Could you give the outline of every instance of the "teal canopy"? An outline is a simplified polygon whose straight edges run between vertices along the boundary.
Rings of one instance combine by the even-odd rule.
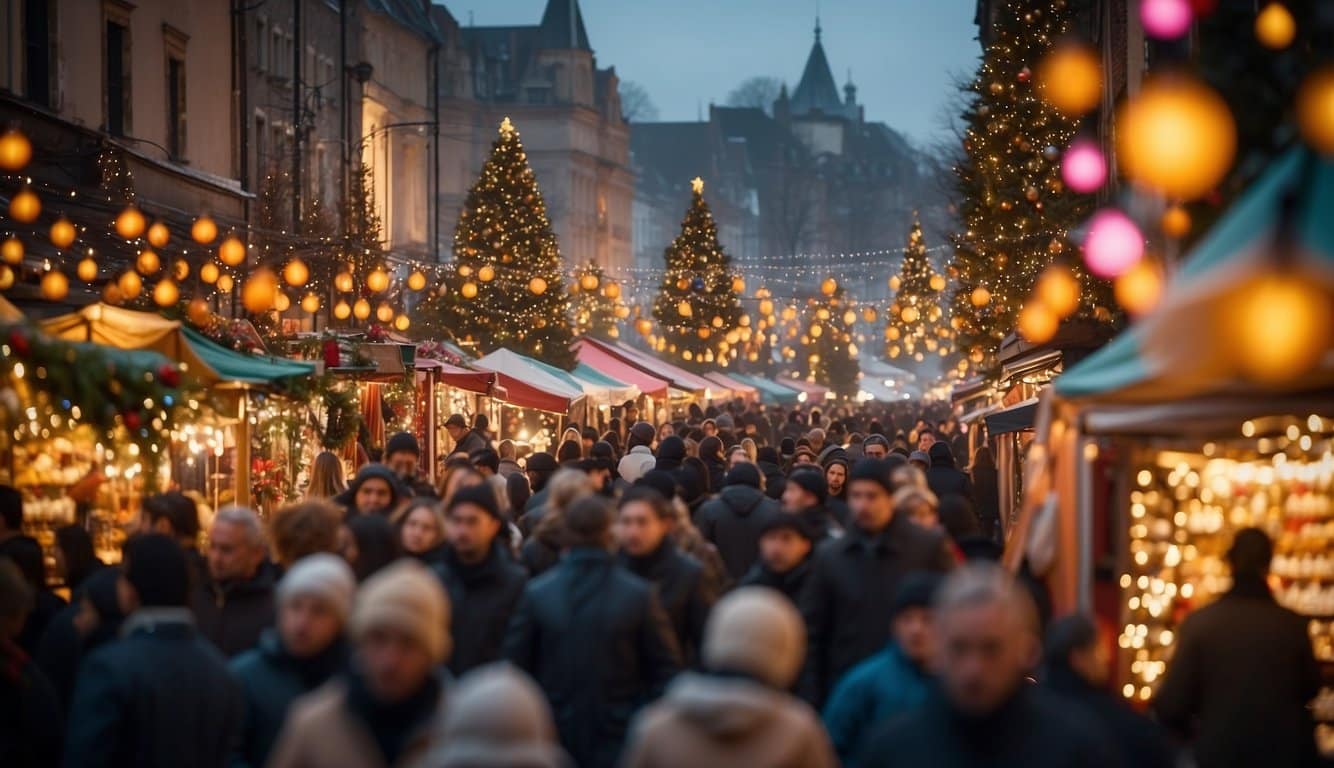
[[[181,330],[191,348],[200,359],[215,371],[224,382],[233,382],[245,384],[272,384],[288,378],[313,375],[316,364],[268,356],[258,356],[239,353],[222,346],[190,328],[182,326]]]
[[[793,405],[800,402],[800,392],[760,377],[729,372],[728,376],[756,388],[760,394],[762,403],[776,405]]]
[[[1231,371],[1218,368],[1219,350],[1226,348],[1226,340],[1205,339],[1193,332],[1192,324],[1213,323],[1227,293],[1258,272],[1272,268],[1274,245],[1285,220],[1291,240],[1295,268],[1313,279],[1329,282],[1334,264],[1334,163],[1300,146],[1289,150],[1271,164],[1182,262],[1157,309],[1095,353],[1070,368],[1054,381],[1054,389],[1062,398],[1168,399],[1228,388]],[[1217,336],[1217,328],[1207,328],[1209,335]]]

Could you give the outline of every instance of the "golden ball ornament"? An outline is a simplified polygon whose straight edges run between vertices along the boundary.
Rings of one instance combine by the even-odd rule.
[[[136,260],[136,269],[141,275],[150,276],[156,274],[161,268],[161,262],[157,253],[149,249],[144,249],[139,254]]]
[[[1239,369],[1252,380],[1269,384],[1283,384],[1292,382],[1316,367],[1334,343],[1334,298],[1320,286],[1297,275],[1283,272],[1273,272],[1253,279],[1238,292],[1235,310],[1226,314],[1231,321],[1231,334],[1227,336],[1229,348],[1233,349]]]
[[[1038,344],[1044,343],[1054,337],[1059,327],[1060,318],[1040,301],[1030,301],[1020,310],[1017,320],[1018,330],[1025,340],[1031,343]]]
[[[104,286],[102,294],[102,301],[113,306],[121,304],[125,299],[118,285],[114,282],[110,282]]]
[[[1081,116],[1095,109],[1101,101],[1103,88],[1101,63],[1097,52],[1087,45],[1076,42],[1064,42],[1051,49],[1039,63],[1036,72],[1036,86],[1040,96],[1059,111],[1069,116]]]
[[[244,263],[246,256],[246,248],[243,242],[239,238],[234,235],[228,235],[219,246],[218,252],[220,261],[227,266],[237,267]]]
[[[830,319],[831,315],[829,309],[825,307],[820,307],[815,314],[817,318],[822,321],[826,321]]]
[[[945,278],[940,275],[932,275],[929,281],[929,285],[932,290],[938,292],[944,290],[946,283]]]
[[[175,281],[169,278],[161,279],[154,287],[153,292],[154,302],[161,307],[168,307],[173,306],[179,301],[179,289]]]
[[[242,303],[246,310],[253,314],[265,313],[272,309],[275,303],[279,289],[278,275],[271,269],[267,267],[261,267],[250,274],[242,285],[241,294]]]
[[[715,328],[722,328],[724,324],[724,319],[720,316],[716,315],[710,320],[710,325]]]
[[[914,323],[919,319],[920,314],[917,308],[912,306],[909,306],[904,308],[900,314],[902,321],[906,323]]]
[[[70,247],[76,239],[77,233],[73,223],[63,216],[53,222],[49,230],[49,235],[51,243],[57,248],[62,250]]]
[[[897,274],[889,279],[888,284],[890,290],[896,292],[900,290],[902,282],[901,278]]]
[[[347,300],[340,299],[333,309],[333,313],[336,319],[341,320],[345,320],[349,318],[351,314],[351,306],[345,301]]]
[[[630,314],[629,308],[623,305],[619,305],[615,307],[614,312],[615,317],[622,320],[628,318]]]
[[[69,280],[60,270],[51,270],[44,274],[40,283],[40,289],[42,297],[49,301],[61,301],[69,294]]]
[[[300,303],[302,310],[309,314],[313,314],[319,310],[321,306],[321,301],[319,296],[312,292],[305,294]]]
[[[91,258],[84,258],[78,264],[76,268],[76,273],[80,280],[86,283],[94,281],[99,276],[99,267],[96,261]]]
[[[547,281],[541,277],[533,277],[530,281],[528,286],[531,293],[537,295],[541,295],[545,293],[548,287]]]
[[[733,278],[731,288],[733,292],[739,294],[744,293],[745,289],[745,282],[743,278],[739,276]]]
[[[1051,264],[1039,276],[1036,287],[1036,293],[1040,302],[1059,318],[1064,318],[1073,314],[1078,307],[1080,295],[1080,284],[1075,274],[1068,266],[1061,264]]]
[[[970,301],[973,306],[977,308],[981,308],[987,306],[991,300],[991,293],[986,287],[978,286],[970,293]]]
[[[1326,156],[1334,156],[1334,65],[1326,65],[1315,70],[1306,77],[1299,89],[1297,96],[1297,121],[1302,136],[1306,143],[1318,152]]]
[[[194,325],[199,326],[203,326],[209,323],[212,319],[212,312],[207,301],[202,298],[197,297],[191,300],[187,308],[187,316]]]
[[[234,287],[234,278],[228,274],[222,274],[216,282],[216,286],[217,290],[223,293],[230,293]]]
[[[761,300],[759,304],[759,311],[762,316],[772,316],[774,311],[774,302],[770,299],[766,298]]]
[[[832,277],[827,277],[821,284],[820,289],[823,294],[827,296],[833,295],[838,290],[838,282]]]
[[[470,281],[465,283],[460,287],[460,292],[463,298],[471,300],[478,295],[478,285]]]
[[[12,266],[20,265],[24,259],[25,251],[22,241],[16,237],[12,236],[0,243],[0,258],[5,263]]]
[[[863,309],[862,316],[863,321],[867,323],[873,323],[877,321],[878,317],[877,311],[872,307],[867,307]]]
[[[685,300],[681,300],[677,307],[678,315],[682,317],[691,317],[693,314],[693,309],[690,303]]]
[[[274,310],[280,313],[286,312],[291,307],[291,299],[286,293],[280,290],[277,295],[274,302]]]
[[[427,279],[424,273],[419,270],[415,270],[408,276],[408,286],[410,290],[417,291],[424,289],[427,283]]]
[[[1138,185],[1178,200],[1195,199],[1212,190],[1224,177],[1231,166],[1237,143],[1235,122],[1226,102],[1209,86],[1183,75],[1167,75],[1148,81],[1137,96],[1120,108],[1116,129],[1118,162],[1124,173]]]
[[[646,318],[641,317],[635,321],[635,327],[637,332],[643,336],[648,336],[652,330],[652,323]]]
[[[42,209],[41,201],[37,194],[25,186],[14,195],[9,204],[9,217],[20,223],[30,223],[36,220],[40,214]]]
[[[146,237],[149,243],[155,248],[161,249],[166,247],[170,239],[170,232],[168,227],[161,221],[156,221],[147,228]]]
[[[213,262],[207,262],[199,269],[199,277],[201,281],[207,284],[216,284],[220,277],[220,270],[217,264]]]
[[[587,292],[595,291],[599,285],[599,279],[596,274],[589,272],[585,272],[580,278],[579,284],[581,289]]]
[[[117,235],[126,240],[132,240],[141,236],[145,231],[147,224],[145,216],[135,205],[131,204],[122,210],[117,216],[114,224]]]
[[[472,275],[474,271],[472,267],[466,264],[458,265],[457,272],[461,277],[468,277]]]
[[[354,285],[354,280],[352,276],[349,272],[340,272],[335,276],[334,281],[335,288],[339,291],[345,293],[352,292]]]
[[[851,309],[844,312],[843,319],[844,325],[852,325],[856,322],[857,318],[856,312]]]
[[[359,320],[366,320],[370,316],[371,310],[369,302],[365,299],[358,299],[353,305],[352,312],[354,317]]]
[[[192,223],[191,234],[192,239],[197,243],[204,245],[210,244],[216,239],[218,232],[217,225],[211,217],[205,215],[199,217]]]
[[[1274,1],[1269,3],[1257,14],[1254,24],[1254,29],[1256,37],[1262,45],[1272,50],[1282,50],[1291,45],[1296,35],[1296,22],[1290,10],[1281,2]]]
[[[1187,210],[1181,205],[1172,205],[1165,210],[1160,219],[1160,227],[1165,235],[1174,239],[1179,239],[1189,233],[1192,225],[1191,217]]]
[[[33,149],[31,142],[19,129],[9,129],[0,136],[0,169],[10,172],[17,172],[27,165],[31,160]]]
[[[390,276],[383,268],[377,267],[368,274],[366,280],[367,288],[373,292],[378,293],[384,292],[388,289],[390,282]]]
[[[618,300],[622,294],[621,288],[619,284],[615,282],[608,282],[603,289],[603,295],[607,298],[614,301]]]
[[[124,299],[132,301],[140,295],[142,291],[142,280],[140,276],[137,272],[130,270],[121,274],[117,280],[117,285]]]
[[[407,331],[410,326],[410,319],[405,315],[401,314],[394,318],[393,324],[396,330],[402,332]]]
[[[283,272],[283,278],[287,285],[294,287],[300,287],[305,285],[309,279],[309,269],[305,262],[299,258],[294,258],[285,265]]]
[[[395,314],[392,307],[385,303],[381,303],[376,309],[376,316],[379,321],[383,323],[391,322]]]
[[[703,340],[707,340],[711,335],[711,329],[708,327],[701,327],[697,329],[697,335],[699,339]]]
[[[185,259],[177,259],[173,265],[173,277],[178,281],[186,280],[189,276],[190,272],[190,265]]]
[[[0,290],[7,290],[12,287],[15,281],[15,272],[7,265],[0,265]]]
[[[496,275],[494,266],[488,265],[484,265],[478,270],[477,275],[478,279],[483,282],[488,282],[493,281]]]
[[[1119,305],[1134,317],[1146,314],[1156,307],[1161,297],[1164,285],[1164,279],[1160,267],[1150,259],[1143,259],[1114,280],[1114,296]]]

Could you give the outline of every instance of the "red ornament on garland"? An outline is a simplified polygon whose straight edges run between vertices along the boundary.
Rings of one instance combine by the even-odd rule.
[[[180,382],[180,374],[179,370],[175,365],[165,364],[158,371],[158,378],[164,386],[171,388],[176,388]]]
[[[29,338],[20,330],[12,330],[9,336],[9,345],[16,355],[26,357],[30,351]]]
[[[1032,74],[1031,69],[1026,66],[1018,72],[1017,77],[1018,81],[1022,83],[1027,83],[1031,80]]]
[[[141,422],[141,418],[138,411],[128,411],[123,416],[123,420],[125,427],[131,431],[139,429]]]

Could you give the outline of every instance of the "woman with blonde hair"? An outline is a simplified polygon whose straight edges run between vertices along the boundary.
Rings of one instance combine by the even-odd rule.
[[[311,469],[306,495],[306,499],[330,499],[346,491],[347,487],[342,460],[336,455],[328,451],[323,451],[316,456]]]
[[[395,527],[402,552],[427,564],[442,561],[445,542],[445,518],[440,504],[434,499],[427,497],[419,497],[414,499],[391,517],[391,522]]]
[[[740,445],[745,451],[751,463],[757,463],[758,459],[758,447],[755,441],[749,437],[741,439]]]
[[[537,516],[537,521],[529,520],[528,525],[533,534],[521,549],[521,563],[529,570],[530,578],[534,578],[555,565],[565,547],[564,511],[576,500],[594,494],[593,481],[588,474],[580,470],[563,469],[556,472],[547,486],[547,497],[545,505],[528,514]]]

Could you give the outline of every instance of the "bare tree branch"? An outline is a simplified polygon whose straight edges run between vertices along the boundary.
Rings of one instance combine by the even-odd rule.
[[[772,105],[777,98],[782,86],[781,81],[777,78],[769,76],[754,76],[745,80],[729,93],[726,100],[726,105],[734,107],[750,107],[762,109],[767,114],[772,114]]]
[[[645,88],[636,82],[623,80],[619,84],[619,92],[622,116],[628,122],[647,122],[657,120],[659,116],[659,112]]]

